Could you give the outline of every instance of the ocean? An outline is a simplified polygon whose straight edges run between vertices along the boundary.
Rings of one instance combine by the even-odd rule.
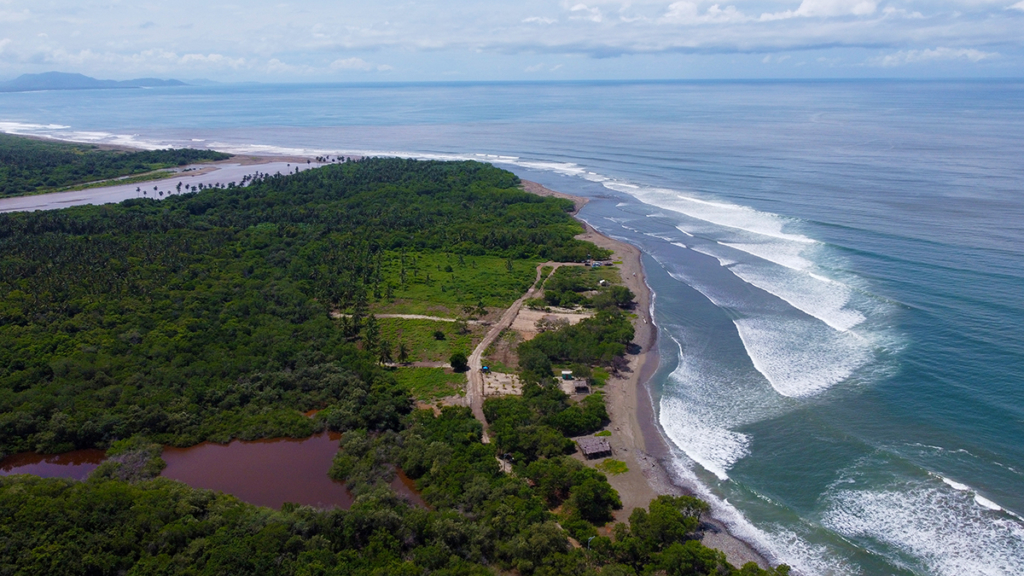
[[[800,574],[999,575],[1024,573],[1024,96],[1024,81],[775,81],[771,82],[649,82],[325,85],[255,85],[0,94],[0,131],[144,147],[195,146],[247,153],[394,155],[487,160],[554,189],[593,199],[579,215],[602,232],[642,247],[660,335],[661,366],[650,385],[660,429],[673,446],[672,468],[679,481],[713,503],[715,515],[772,559],[791,564]]]

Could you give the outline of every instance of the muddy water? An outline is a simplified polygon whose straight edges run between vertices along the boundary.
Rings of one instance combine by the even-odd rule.
[[[0,476],[19,474],[30,474],[42,477],[65,478],[80,480],[84,479],[94,470],[98,467],[105,457],[104,451],[96,449],[89,449],[54,455],[43,455],[32,453],[25,453],[17,454],[4,458],[0,463]]]
[[[306,439],[279,439],[252,441],[234,441],[226,445],[207,442],[188,448],[165,448],[162,455],[167,465],[161,476],[184,482],[196,488],[219,490],[256,505],[278,508],[285,502],[321,507],[349,507],[353,500],[343,483],[331,480],[327,475],[338,446],[339,435],[335,433],[323,433]]]
[[[164,448],[162,456],[167,465],[161,476],[186,483],[195,488],[218,490],[235,496],[248,503],[276,508],[287,502],[324,508],[348,508],[354,500],[343,483],[330,480],[328,474],[341,434],[326,432],[306,439],[273,439],[254,441],[234,441],[228,444],[204,443],[187,448]],[[0,476],[16,474],[31,474],[43,477],[58,477],[84,480],[104,459],[104,452],[100,450],[80,450],[59,455],[17,454],[0,460]],[[416,506],[427,507],[415,488],[415,482],[399,470],[390,485],[397,494]]]

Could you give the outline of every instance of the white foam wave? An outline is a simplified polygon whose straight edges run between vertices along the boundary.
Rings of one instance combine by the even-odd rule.
[[[840,490],[830,496],[831,506],[823,519],[826,525],[846,537],[879,541],[919,560],[928,574],[959,576],[965,574],[988,576],[1006,576],[1024,573],[1024,523],[999,512],[1000,508],[993,503],[956,487],[924,481],[912,481],[907,485],[881,490]]]
[[[990,500],[981,496],[981,495],[974,493],[974,501],[979,505],[987,509],[994,511],[1001,511],[1004,509],[1002,507]]]
[[[674,237],[663,234],[657,233],[645,232],[644,235],[655,238],[665,241],[669,242],[673,240]]]
[[[973,488],[967,485],[936,474],[931,474],[938,478],[947,485],[958,491],[971,493],[975,502],[980,506],[989,510],[1006,512],[1008,514],[1020,520],[1024,521],[1021,517],[1005,509],[998,504],[981,495]]]
[[[778,526],[773,526],[763,529],[754,525],[744,517],[734,505],[709,490],[686,465],[684,461],[677,459],[672,462],[671,470],[678,481],[694,490],[697,496],[709,503],[712,509],[712,516],[726,525],[730,533],[750,544],[774,563],[787,563],[796,575],[853,576],[862,573],[844,558],[836,556],[824,546],[810,543],[793,532]]]
[[[849,378],[855,371],[870,362],[872,355],[862,340],[848,333],[835,332],[816,322],[798,319],[762,317],[735,319],[734,323],[748,355],[756,368],[779,394],[788,397],[801,397],[813,395]]]
[[[805,313],[818,319],[837,331],[844,332],[865,321],[866,317],[861,312],[848,308],[851,291],[848,286],[835,281],[823,282],[806,274],[785,268],[778,268],[738,264],[729,268],[731,272],[744,281],[772,294]]]
[[[952,480],[948,478],[940,477],[943,482],[958,491],[966,491],[970,490],[970,487],[966,485]]]
[[[55,124],[38,124],[9,121],[0,121],[0,132],[15,134],[24,134],[42,131],[59,130],[63,130],[71,127]]]
[[[726,258],[705,247],[699,246],[691,246],[691,250],[717,259],[722,267],[729,267],[737,264],[737,261]]]
[[[610,189],[630,194],[644,202],[660,208],[677,212],[701,221],[766,237],[814,245],[816,241],[805,236],[785,232],[784,227],[792,221],[777,215],[760,211],[744,206],[729,203],[708,201],[682,194],[674,190],[650,187],[627,188],[616,182],[607,182],[603,184]]]
[[[747,253],[767,261],[795,270],[804,270],[812,266],[812,262],[802,257],[802,251],[808,247],[804,243],[781,242],[753,243],[739,243],[719,242],[719,244]]]
[[[678,247],[685,249],[688,247],[684,244],[677,242],[672,242],[671,244]]]
[[[727,470],[736,462],[749,453],[750,436],[710,424],[715,421],[714,416],[703,412],[698,407],[683,401],[675,397],[663,396],[661,402],[661,413],[669,416],[661,419],[663,427],[675,445],[683,449],[688,456],[721,480],[728,480]]]

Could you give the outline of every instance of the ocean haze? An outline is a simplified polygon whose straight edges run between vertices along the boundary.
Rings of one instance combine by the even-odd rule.
[[[759,81],[755,82],[617,82],[462,84],[192,86],[144,90],[0,95],[0,130],[41,136],[148,147],[205,146],[227,151],[293,154],[386,154],[487,160],[557,190],[593,198],[580,215],[598,229],[641,246],[655,302],[662,365],[651,385],[661,430],[674,445],[678,477],[715,504],[716,514],[774,558],[809,574],[1015,574],[1024,570],[1024,272],[1024,99],[1024,83],[1013,81]]]

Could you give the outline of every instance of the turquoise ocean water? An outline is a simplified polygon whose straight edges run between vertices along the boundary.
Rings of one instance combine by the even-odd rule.
[[[641,246],[655,302],[663,365],[652,382],[655,411],[675,454],[671,464],[678,479],[714,503],[716,515],[775,560],[788,562],[804,574],[1021,574],[1024,568],[1024,84],[1020,82],[774,82],[225,86],[142,90],[0,94],[0,130],[78,140],[154,147],[192,145],[237,152],[386,154],[487,160],[555,189],[594,198],[580,215],[602,231]]]

